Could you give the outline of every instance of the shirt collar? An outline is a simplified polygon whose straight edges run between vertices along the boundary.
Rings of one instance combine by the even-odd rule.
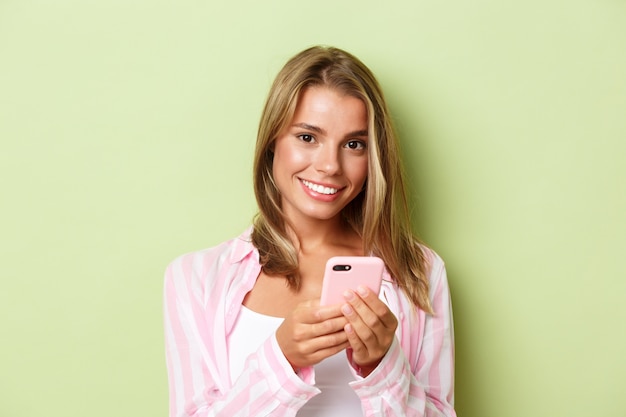
[[[253,226],[249,226],[240,236],[234,239],[234,245],[230,255],[230,263],[240,263],[250,255],[255,256],[256,261],[259,262],[259,256],[257,248],[252,243],[251,235],[253,230]],[[395,281],[391,276],[386,268],[383,270],[383,280],[391,283],[397,285]]]
[[[255,254],[257,261],[259,258],[258,251],[252,243],[251,235],[253,229],[250,225],[241,235],[234,239],[233,246],[229,259],[231,263],[238,263],[242,262],[245,258],[252,254]]]

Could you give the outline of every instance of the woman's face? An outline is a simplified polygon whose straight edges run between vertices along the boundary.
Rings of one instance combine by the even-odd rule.
[[[368,121],[366,107],[360,99],[342,94],[328,87],[317,86],[307,88],[301,92],[292,122],[280,133],[274,144],[273,174],[275,182],[280,192],[283,211],[294,225],[301,221],[337,219],[342,209],[361,192],[367,177],[368,165]]]

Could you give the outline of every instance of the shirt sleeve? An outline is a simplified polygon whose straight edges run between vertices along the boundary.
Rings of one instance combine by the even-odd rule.
[[[313,386],[309,373],[295,373],[282,353],[274,336],[267,339],[256,352],[248,357],[244,370],[237,380],[230,384],[220,378],[217,363],[228,359],[216,352],[211,342],[216,334],[211,334],[213,312],[205,307],[203,291],[191,278],[193,260],[182,258],[169,265],[165,275],[164,302],[164,315],[166,354],[169,381],[170,417],[251,416],[295,416],[298,409],[320,391]]]
[[[444,265],[440,259],[436,257],[436,262],[431,271],[430,286],[430,296],[434,314],[425,316],[423,329],[413,328],[410,337],[419,339],[419,343],[410,345],[417,347],[419,354],[411,355],[403,350],[399,341],[395,339],[386,355],[376,369],[366,377],[350,384],[360,398],[365,416],[430,417],[456,417],[454,406],[454,346],[452,313],[449,289]],[[416,357],[411,364],[407,357]]]

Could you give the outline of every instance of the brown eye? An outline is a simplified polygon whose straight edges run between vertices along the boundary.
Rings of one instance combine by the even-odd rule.
[[[302,135],[298,135],[298,138],[304,142],[309,143],[314,142],[314,140],[315,140],[313,136],[308,134],[300,134]]]
[[[362,150],[366,148],[366,145],[364,141],[356,140],[352,140],[348,142],[347,141],[346,146],[347,148],[355,150]]]

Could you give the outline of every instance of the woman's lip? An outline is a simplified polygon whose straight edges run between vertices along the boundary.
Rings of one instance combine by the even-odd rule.
[[[318,201],[327,203],[335,201],[341,195],[343,191],[346,187],[337,188],[331,187],[325,187],[318,183],[311,182],[307,180],[299,179],[303,190],[312,198]],[[313,185],[316,190],[307,185],[307,183]]]
[[[336,190],[341,190],[346,187],[344,186],[337,185],[335,184],[323,183],[303,178],[297,178],[301,181],[305,181],[311,184],[324,187],[338,189]]]

